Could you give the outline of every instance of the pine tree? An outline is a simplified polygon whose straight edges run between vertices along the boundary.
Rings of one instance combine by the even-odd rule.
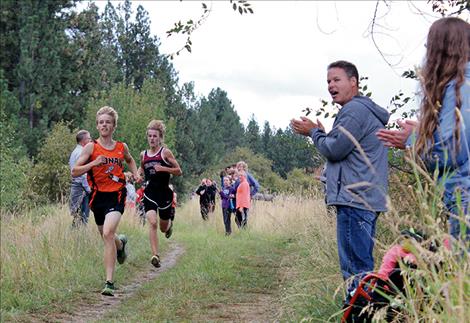
[[[271,147],[272,131],[270,125],[268,121],[265,121],[261,138],[262,146],[262,152],[265,156],[269,156],[270,155],[269,151]]]
[[[52,125],[63,118],[66,111],[70,111],[72,107],[71,102],[73,98],[69,94],[70,87],[68,83],[72,76],[72,71],[69,66],[65,64],[66,58],[70,54],[65,29],[69,15],[67,10],[73,6],[73,1],[61,1],[51,0],[38,2],[31,0],[14,2],[17,23],[16,30],[19,41],[17,65],[12,66],[14,70],[5,72],[10,78],[9,83],[13,85],[22,108],[20,116],[28,120],[30,134],[27,136],[30,140],[27,144],[30,152],[34,154],[36,150],[37,140]]]
[[[256,153],[263,153],[263,149],[262,144],[260,133],[260,129],[257,122],[256,121],[254,115],[252,115],[247,126],[245,133],[245,142],[248,148],[249,148]]]

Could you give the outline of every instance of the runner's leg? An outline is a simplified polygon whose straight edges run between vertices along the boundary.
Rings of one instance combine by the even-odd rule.
[[[159,246],[157,233],[158,227],[157,214],[155,210],[149,210],[146,214],[147,219],[149,224],[149,236],[150,244],[153,256],[154,255],[158,255],[158,246]]]
[[[160,209],[159,211],[160,225],[160,231],[165,233],[165,238],[170,238],[172,235],[173,227],[172,229],[173,223],[171,219],[172,213],[172,208],[170,207],[165,208],[167,209]]]
[[[171,224],[171,220],[166,220],[160,219],[160,231],[164,233],[168,230]]]
[[[116,261],[116,257],[117,251],[115,250],[122,248],[121,241],[117,238],[116,231],[121,218],[121,212],[114,211],[107,214],[106,215],[103,227],[102,228],[102,235],[105,247],[104,254],[104,262],[106,273],[106,280],[112,282]]]

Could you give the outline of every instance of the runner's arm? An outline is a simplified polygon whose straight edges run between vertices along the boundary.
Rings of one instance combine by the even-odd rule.
[[[100,156],[94,160],[88,163],[86,163],[90,158],[93,152],[94,144],[92,143],[88,143],[83,149],[75,165],[72,169],[71,174],[73,177],[77,177],[82,175],[90,170],[94,167],[99,165],[105,162],[103,156]]]
[[[144,170],[144,155],[145,151],[142,151],[140,154],[140,167],[138,169],[138,173],[141,178],[144,179],[145,175]]]
[[[167,172],[176,176],[181,176],[182,172],[180,167],[173,154],[169,149],[164,149],[163,154],[164,152],[164,159],[173,167],[167,167],[159,165],[155,165],[155,169],[157,172],[160,171]]]
[[[124,159],[126,162],[130,170],[134,177],[135,181],[139,183],[142,180],[138,173],[137,167],[136,163],[134,159],[131,155],[128,148],[127,144],[124,143]]]

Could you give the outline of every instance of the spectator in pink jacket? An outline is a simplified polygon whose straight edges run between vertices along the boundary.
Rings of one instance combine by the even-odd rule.
[[[237,225],[242,228],[246,227],[249,209],[251,207],[250,186],[247,180],[246,173],[245,171],[239,171],[239,177],[240,183],[237,188],[236,193],[236,213]]]

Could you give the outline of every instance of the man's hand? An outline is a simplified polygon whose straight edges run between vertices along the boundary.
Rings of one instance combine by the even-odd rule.
[[[383,142],[386,147],[392,147],[400,149],[405,149],[407,139],[411,134],[418,126],[420,124],[416,121],[410,120],[398,120],[397,122],[401,129],[397,130],[392,130],[382,129],[377,132],[377,137]]]
[[[311,120],[307,118],[302,116],[303,117],[300,117],[301,120],[292,119],[290,123],[292,128],[293,129],[295,133],[300,134],[306,136],[310,136],[311,129],[318,128],[325,130],[324,129],[323,125],[317,120],[318,123],[316,123]]]

